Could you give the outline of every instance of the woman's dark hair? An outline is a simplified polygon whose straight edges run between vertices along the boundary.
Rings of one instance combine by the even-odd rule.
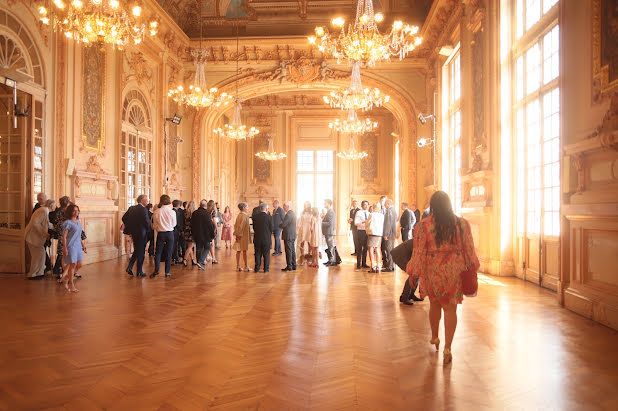
[[[453,242],[455,239],[455,231],[456,227],[455,214],[454,214],[449,196],[443,191],[437,191],[432,196],[430,200],[430,206],[431,214],[434,219],[435,229],[436,233],[435,237],[436,245],[439,248],[441,244],[448,242]]]
[[[161,208],[162,206],[171,204],[171,200],[169,196],[165,194],[164,194],[160,196],[160,201],[158,205],[158,208]]]
[[[229,206],[226,206],[224,210],[224,213],[229,212],[231,215],[231,211]]]
[[[209,200],[207,204],[207,210],[211,212],[215,211],[215,204],[214,200]]]
[[[65,210],[65,218],[68,219],[72,219],[73,217],[74,212],[77,208],[78,213],[79,211],[79,206],[73,203],[70,203]]]
[[[71,197],[65,196],[64,196],[59,199],[60,208],[64,209],[65,208],[71,203],[70,198]]]

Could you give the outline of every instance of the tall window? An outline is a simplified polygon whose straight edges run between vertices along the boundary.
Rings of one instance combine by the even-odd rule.
[[[558,0],[516,0],[515,33],[516,40],[514,50],[518,50],[514,56],[514,103],[513,108],[517,174],[517,204],[517,229],[519,233],[538,234],[551,237],[560,235],[560,220],[559,216],[560,198],[560,121],[559,54],[560,47],[556,5]],[[554,17],[543,17],[551,11]]]
[[[443,142],[445,143],[443,147],[443,174],[444,188],[449,194],[453,202],[453,206],[456,213],[460,210],[462,202],[462,191],[460,171],[461,165],[461,58],[458,45],[452,54],[444,65],[442,74],[443,82],[442,111]]]
[[[129,93],[123,105],[123,118],[121,138],[121,156],[120,191],[122,210],[133,204],[137,195],[144,194],[150,198],[152,181],[152,135],[148,113],[143,97],[140,93],[134,91]]]
[[[297,153],[297,204],[298,210],[302,210],[304,202],[309,201],[314,207],[322,208],[325,199],[329,199],[334,200],[333,196],[334,192],[334,152],[330,150],[299,150]]]

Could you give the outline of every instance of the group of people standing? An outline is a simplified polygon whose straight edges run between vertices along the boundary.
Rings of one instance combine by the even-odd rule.
[[[408,209],[408,203],[401,203],[402,213],[398,221],[398,214],[394,207],[393,200],[383,196],[371,206],[367,200],[362,200],[359,208],[358,201],[353,200],[348,221],[352,233],[354,244],[354,251],[352,255],[357,257],[357,269],[368,268],[370,273],[391,272],[395,270],[392,254],[395,242],[398,236],[397,229],[397,222],[400,226],[402,241],[408,240],[416,223],[420,216],[415,204],[412,205],[412,209]],[[367,265],[367,255],[369,259],[369,265]]]
[[[74,278],[81,278],[77,271],[81,266],[83,259],[83,254],[87,251],[86,244],[86,236],[79,219],[80,209],[68,196],[64,196],[59,199],[59,208],[55,200],[47,198],[46,193],[38,193],[37,202],[25,231],[25,240],[28,246],[31,258],[31,263],[27,278],[31,280],[40,280],[49,272],[56,274],[59,283],[62,283],[68,292],[79,292],[74,283]],[[52,240],[56,240],[56,257],[52,266],[51,256],[48,252],[52,245]]]

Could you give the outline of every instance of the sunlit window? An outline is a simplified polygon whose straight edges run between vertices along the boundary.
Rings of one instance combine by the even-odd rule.
[[[308,202],[322,210],[325,199],[329,199],[334,200],[334,152],[330,150],[299,150],[296,155],[297,165],[297,204],[298,210],[302,210],[304,202]]]
[[[462,203],[462,191],[460,171],[462,161],[461,144],[461,61],[460,57],[459,46],[457,46],[454,52],[449,58],[443,68],[443,83],[444,91],[443,96],[448,96],[448,98],[442,100],[449,103],[443,106],[443,139],[444,143],[443,150],[443,180],[444,190],[448,192],[453,202],[453,206],[456,213],[460,210]]]
[[[535,38],[528,38],[515,44],[516,53],[513,58],[513,94],[514,98],[513,119],[516,152],[516,223],[518,232],[546,236],[560,236],[560,93],[558,80],[560,73],[559,55],[560,51],[559,28],[556,17],[554,21],[542,22],[547,26],[539,26],[541,18],[558,4],[558,0],[515,0],[515,37],[520,38],[528,30],[535,26],[535,33],[541,33]]]

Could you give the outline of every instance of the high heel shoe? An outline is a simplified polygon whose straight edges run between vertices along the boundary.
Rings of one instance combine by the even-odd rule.
[[[431,344],[435,345],[436,349],[436,351],[439,351],[440,340],[439,338],[435,338],[430,340],[430,344]]]
[[[185,260],[183,260],[183,264],[186,268],[187,266],[187,261]]]
[[[451,351],[449,348],[445,348],[443,352],[443,363],[446,364],[451,363],[452,361],[452,356]]]

